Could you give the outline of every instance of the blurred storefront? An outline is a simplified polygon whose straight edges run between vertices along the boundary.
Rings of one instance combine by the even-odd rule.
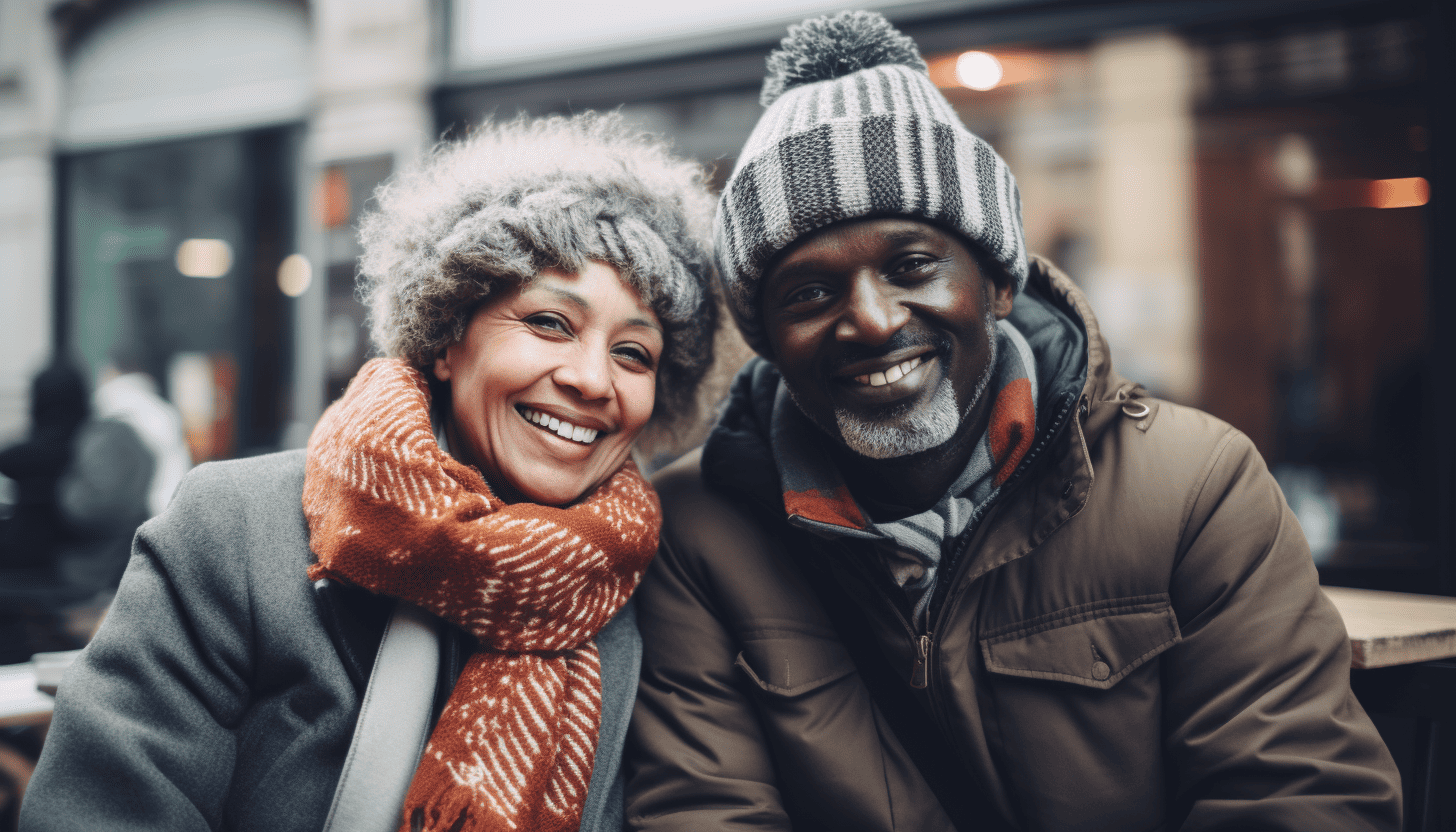
[[[0,328],[0,345],[12,359],[0,373],[0,434],[8,440],[24,430],[27,379],[51,353],[68,353],[96,381],[118,366],[143,370],[182,413],[193,458],[203,461],[300,445],[335,388],[363,359],[365,337],[351,291],[354,250],[349,225],[372,190],[400,160],[417,154],[429,139],[428,86],[434,65],[430,34],[436,18],[429,3],[295,2],[291,0],[13,0],[0,5],[0,79],[10,79],[15,96],[0,83],[0,191],[7,192],[5,233],[0,242],[22,256],[7,258],[2,314],[18,325]]]
[[[1203,407],[1251,435],[1276,471],[1330,579],[1453,593],[1452,442],[1436,430],[1452,394],[1451,289],[1438,279],[1452,263],[1441,233],[1437,162],[1453,150],[1433,60],[1449,60],[1449,24],[1430,0],[1181,0],[1177,2],[1034,0],[884,0],[857,4],[882,10],[922,45],[934,77],[966,121],[1008,159],[1020,180],[1029,245],[1060,263],[1089,293],[1121,370],[1165,397]],[[6,269],[0,315],[0,435],[23,430],[25,380],[55,347],[71,351],[95,374],[122,355],[140,361],[187,416],[199,460],[302,444],[314,420],[368,355],[362,308],[354,296],[354,223],[376,185],[440,134],[457,133],[489,116],[617,108],[726,176],[757,117],[764,56],[793,20],[846,5],[818,0],[524,4],[502,0],[0,0],[0,268]],[[728,334],[720,383],[747,351]]]

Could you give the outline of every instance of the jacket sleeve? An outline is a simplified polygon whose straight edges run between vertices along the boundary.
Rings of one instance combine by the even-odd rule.
[[[135,540],[132,557],[103,626],[63,679],[46,745],[22,807],[20,827],[33,832],[56,830],[199,830],[219,828],[236,755],[235,728],[249,699],[252,626],[247,578],[239,541],[245,540],[239,517],[229,513],[228,484],[200,469],[185,482],[167,512],[142,527]]]
[[[1219,439],[1188,502],[1170,590],[1183,641],[1165,655],[1162,665],[1172,827],[1194,832],[1219,829],[1340,830],[1399,830],[1401,808],[1400,779],[1388,750],[1349,689],[1351,651],[1341,616],[1321,591],[1306,539],[1256,449],[1243,434],[1230,430]]]
[[[626,806],[628,827],[637,830],[789,830],[764,735],[733,662],[738,650],[704,590],[705,579],[681,550],[670,525],[664,527],[661,549],[635,597],[644,646],[642,675],[627,747],[628,780]],[[713,537],[708,520],[689,532],[694,540]],[[666,509],[674,497],[669,487],[658,481]]]

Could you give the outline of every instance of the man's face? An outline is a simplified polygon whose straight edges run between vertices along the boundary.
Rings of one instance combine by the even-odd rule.
[[[762,296],[763,320],[775,361],[796,404],[813,422],[859,455],[883,460],[936,448],[970,429],[977,420],[968,416],[979,403],[995,363],[994,323],[1012,310],[1012,286],[998,287],[980,271],[966,245],[954,235],[922,222],[900,217],[852,221],[828,227],[795,242],[765,275]]]

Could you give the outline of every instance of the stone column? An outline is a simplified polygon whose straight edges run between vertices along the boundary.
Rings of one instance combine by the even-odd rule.
[[[1093,96],[1097,107],[1094,229],[1099,269],[1087,280],[1089,294],[1121,373],[1179,401],[1196,402],[1199,395],[1198,329],[1199,325],[1193,183],[1192,58],[1183,40],[1167,33],[1140,33],[1107,38],[1092,47]]]
[[[54,214],[53,139],[60,98],[60,68],[55,43],[47,17],[49,3],[42,0],[6,0],[0,3],[0,357],[0,443],[8,442],[24,432],[28,423],[29,379],[51,354],[53,337],[54,253]]]
[[[294,419],[285,439],[286,445],[301,446],[325,405],[327,285],[327,239],[316,207],[320,175],[332,163],[385,154],[393,156],[395,169],[410,162],[435,138],[428,92],[435,72],[431,0],[320,0],[312,4],[315,52],[316,108],[310,121],[300,180],[301,219],[297,237],[314,270],[311,286],[298,300]]]

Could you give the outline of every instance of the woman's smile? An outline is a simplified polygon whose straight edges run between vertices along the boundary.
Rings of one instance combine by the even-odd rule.
[[[518,405],[516,409],[527,422],[545,431],[575,443],[589,445],[594,442],[601,431],[599,429],[575,424],[542,411]]]

